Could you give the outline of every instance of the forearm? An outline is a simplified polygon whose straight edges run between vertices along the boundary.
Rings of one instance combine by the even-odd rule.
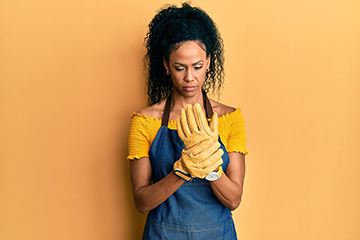
[[[245,155],[235,152],[231,152],[227,154],[229,154],[230,162],[226,169],[225,173],[223,173],[219,179],[210,183],[211,186],[214,193],[221,203],[227,207],[232,211],[236,209],[239,205],[241,201],[245,174]]]
[[[236,209],[240,204],[243,190],[243,188],[242,184],[239,184],[232,181],[227,175],[223,173],[219,179],[215,181],[210,182],[210,185],[214,193],[218,199],[221,203],[232,211]]]
[[[173,171],[164,178],[158,182],[154,184],[150,184],[139,188],[134,193],[134,197],[135,205],[138,211],[144,214],[151,210],[155,208],[163,202],[175,192],[184,182],[184,180],[175,175]]]

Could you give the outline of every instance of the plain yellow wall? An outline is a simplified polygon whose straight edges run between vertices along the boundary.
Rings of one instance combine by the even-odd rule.
[[[149,21],[165,1],[159,0],[136,1],[4,0],[0,4],[0,239],[9,240],[21,239],[66,240],[140,239],[145,217],[135,210],[132,200],[127,153],[127,139],[131,112],[146,106],[146,100],[142,58],[145,52],[143,42]],[[226,55],[226,85],[220,100],[226,104],[242,108],[247,132],[247,170],[242,204],[234,213],[239,239],[250,240],[274,239],[279,240],[360,240],[359,218],[360,213],[360,1],[356,0],[254,0],[234,1],[196,0],[193,4],[206,10],[218,25],[224,39]]]

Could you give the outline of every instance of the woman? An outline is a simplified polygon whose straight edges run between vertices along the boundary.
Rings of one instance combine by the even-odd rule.
[[[240,205],[245,171],[245,135],[243,121],[240,109],[236,109],[207,98],[206,93],[211,90],[218,93],[223,83],[223,47],[222,40],[214,23],[206,13],[185,3],[182,7],[170,6],[158,12],[149,25],[149,31],[145,40],[147,49],[146,61],[148,69],[148,107],[133,113],[129,137],[129,153],[131,177],[136,208],[143,214],[149,212],[144,230],[143,239],[237,239],[231,212]],[[211,119],[208,127],[204,114]]]

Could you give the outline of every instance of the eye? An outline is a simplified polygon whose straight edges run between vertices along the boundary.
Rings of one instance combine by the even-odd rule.
[[[184,70],[184,68],[175,68],[176,71],[180,71]]]
[[[194,67],[195,70],[199,70],[202,69],[203,66],[198,66]]]

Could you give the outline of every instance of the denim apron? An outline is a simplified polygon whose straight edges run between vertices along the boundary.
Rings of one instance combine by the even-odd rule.
[[[192,181],[186,182],[174,193],[165,201],[148,213],[143,235],[143,240],[166,240],[198,239],[215,240],[229,240],[237,239],[234,223],[232,217],[231,211],[227,208],[217,199],[212,190],[208,181],[204,179],[194,178]],[[154,184],[173,171],[173,165],[181,156],[181,152],[184,148],[184,144],[177,134],[177,130],[171,130],[167,126],[170,113],[171,99],[170,95],[167,100],[162,119],[162,124],[149,150],[149,154],[152,170],[152,180]],[[229,156],[219,136],[219,141],[224,152],[222,159],[224,172],[229,162]],[[212,116],[212,108],[206,94],[204,94],[204,104],[207,118]]]

